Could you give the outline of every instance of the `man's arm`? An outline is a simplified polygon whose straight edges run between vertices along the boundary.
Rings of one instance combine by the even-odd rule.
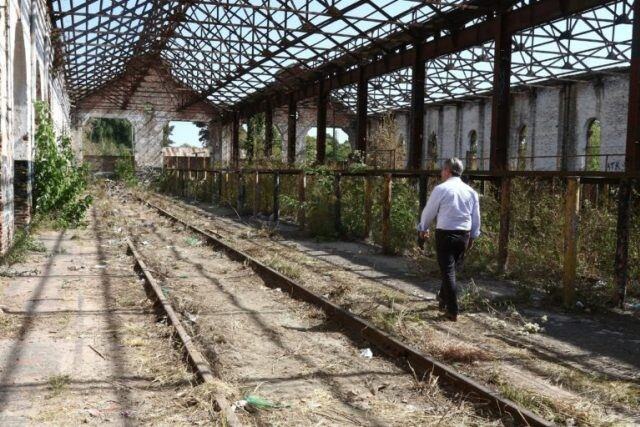
[[[418,225],[418,231],[422,233],[428,233],[430,224],[435,220],[437,215],[440,203],[440,198],[441,198],[439,190],[437,186],[432,192],[423,211],[422,211],[420,223]]]
[[[468,245],[468,249],[471,249],[474,240],[478,238],[480,234],[481,221],[480,210],[479,197],[475,191],[473,194],[473,202],[474,200],[471,219],[472,221],[470,237],[469,243]]]

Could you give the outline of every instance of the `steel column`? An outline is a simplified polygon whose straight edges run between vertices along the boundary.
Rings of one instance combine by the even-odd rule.
[[[409,156],[407,166],[407,168],[416,170],[421,168],[422,164],[424,141],[424,116],[425,94],[425,81],[426,67],[422,49],[418,48],[415,51],[415,58],[412,70],[411,105],[410,122]]]
[[[632,40],[631,61],[628,104],[627,138],[626,143],[626,171],[632,173],[640,173],[640,0],[635,0],[633,6],[633,23]]]
[[[505,31],[505,19],[503,14],[497,21],[495,44],[493,84],[492,109],[491,131],[490,168],[491,172],[501,172],[508,169],[508,153],[510,110],[510,88],[511,66],[511,53],[512,49],[511,40],[511,34]]]
[[[272,154],[273,144],[273,110],[270,104],[268,104],[265,113],[265,138],[264,155],[266,158],[270,158]]]
[[[357,92],[357,115],[356,117],[357,123],[356,149],[363,155],[363,160],[366,159],[367,141],[367,118],[368,96],[368,82],[364,72],[364,68],[360,68],[359,78]]]
[[[316,162],[319,164],[324,164],[326,159],[326,134],[327,112],[327,95],[322,79],[320,82],[320,92],[318,96],[317,109],[317,120],[316,127],[317,125],[316,154]]]
[[[287,145],[287,163],[294,164],[296,159],[296,135],[297,113],[297,106],[295,98],[292,95],[289,100],[288,113]]]

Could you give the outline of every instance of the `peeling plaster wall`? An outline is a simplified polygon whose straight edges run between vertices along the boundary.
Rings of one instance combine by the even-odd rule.
[[[601,141],[601,153],[611,155],[602,160],[602,168],[617,171],[623,170],[626,138],[626,122],[628,90],[628,74],[597,76],[581,81],[514,91],[511,98],[511,108],[508,156],[512,170],[517,166],[519,132],[523,124],[527,126],[527,155],[526,169],[531,170],[559,170],[562,164],[563,149],[566,155],[565,164],[570,171],[584,169],[587,137],[587,124],[594,118],[599,120],[602,128]],[[480,162],[479,167],[485,169],[489,168],[491,124],[491,99],[477,99],[426,106],[423,161],[423,165],[428,161],[428,138],[433,132],[437,138],[439,159],[455,155],[465,160],[469,147],[469,134],[473,129],[477,132]]]
[[[0,253],[6,252],[13,239],[15,228],[29,223],[31,218],[35,122],[34,100],[39,99],[49,103],[55,128],[60,133],[69,129],[69,103],[62,74],[55,74],[51,68],[52,56],[50,45],[50,26],[45,2],[40,0],[28,1],[8,0],[0,11],[0,151],[1,159],[0,184]]]

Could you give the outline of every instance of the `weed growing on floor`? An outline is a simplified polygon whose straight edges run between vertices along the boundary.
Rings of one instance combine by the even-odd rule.
[[[296,280],[301,277],[301,272],[300,268],[292,264],[275,257],[273,257],[266,261],[265,264],[289,278]]]
[[[133,157],[129,152],[128,155],[118,159],[115,163],[114,172],[114,178],[119,181],[130,187],[135,186],[138,182],[135,172],[135,165]]]
[[[50,393],[49,398],[55,397],[61,394],[67,387],[70,384],[71,380],[70,376],[65,374],[60,374],[58,375],[54,375],[48,378],[47,382]]]
[[[91,196],[86,194],[88,171],[86,166],[77,164],[71,145],[70,137],[66,136],[58,137],[55,132],[50,112],[47,105],[42,102],[37,102],[35,106],[38,124],[35,137],[36,151],[35,162],[34,197],[35,212],[39,215],[54,218],[59,226],[64,228],[77,226],[81,221],[92,200]]]
[[[36,239],[35,240],[27,230],[17,230],[14,237],[13,243],[6,254],[0,257],[0,265],[6,265],[10,266],[17,263],[23,262],[30,251],[35,252],[46,252],[46,249],[42,243]]]

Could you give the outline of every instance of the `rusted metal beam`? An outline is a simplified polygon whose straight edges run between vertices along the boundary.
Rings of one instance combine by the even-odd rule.
[[[363,155],[363,159],[366,158],[367,144],[367,124],[368,92],[368,81],[365,76],[364,69],[360,68],[359,79],[357,89],[356,124],[356,141],[355,148]]]
[[[130,62],[123,68],[127,71],[130,67],[132,73],[128,79],[128,87],[119,109],[126,110],[133,95],[137,90],[147,74],[149,68],[154,62],[159,61],[159,55],[175,32],[185,19],[189,8],[193,5],[195,0],[178,0],[176,4],[171,8],[168,16],[164,17],[165,12],[162,4],[154,4],[153,11],[145,23],[138,40],[132,50],[132,56]],[[138,63],[134,62],[136,58],[144,53],[144,59]],[[162,28],[160,24],[165,23],[164,29],[158,34],[158,30]]]
[[[500,172],[508,169],[508,151],[510,116],[510,89],[511,67],[511,58],[512,46],[511,33],[506,31],[506,15],[501,15],[498,19],[498,24],[495,28],[496,33],[495,42],[492,107],[490,150],[490,170],[493,172]]]
[[[324,164],[326,159],[326,135],[327,113],[327,92],[325,91],[321,81],[320,91],[317,98],[317,121],[316,125],[317,129],[316,148],[316,162],[319,164]]]
[[[633,21],[632,38],[631,61],[629,88],[627,129],[626,150],[626,172],[640,172],[640,0],[635,0],[633,6]]]
[[[551,21],[576,14],[610,2],[606,0],[541,0],[532,4],[505,12],[501,15],[456,31],[452,31],[450,35],[419,44],[407,49],[400,49],[395,52],[378,56],[362,66],[367,80],[376,77],[413,66],[416,55],[416,49],[422,49],[425,61],[481,45],[494,39],[496,35],[496,27],[503,25],[505,33],[510,34],[547,23]],[[277,84],[266,88],[236,105],[242,112],[249,112],[258,108],[263,99],[270,99],[276,106],[285,104],[291,95],[297,100],[312,98],[319,94],[319,83],[310,79],[300,81],[295,84],[296,90],[292,91],[290,86],[286,90]],[[329,77],[324,77],[324,86],[326,90],[333,90],[358,83],[360,70],[349,67],[350,63],[346,62],[344,67],[333,67]]]
[[[147,295],[153,300],[155,307],[161,314],[174,328],[180,347],[184,352],[188,361],[195,370],[202,381],[207,384],[216,384],[216,380],[213,369],[196,347],[172,306],[165,296],[161,288],[144,262],[131,240],[127,237],[126,242],[128,251],[133,257],[135,261],[135,269],[141,276],[144,280],[147,290]],[[227,424],[234,427],[241,425],[229,402],[222,393],[217,392],[212,394],[223,415]]]
[[[288,111],[287,143],[287,164],[294,164],[296,159],[296,135],[297,113],[297,104],[295,99],[292,95],[289,100]]]
[[[412,169],[420,169],[422,166],[422,161],[424,149],[424,122],[425,100],[425,82],[426,66],[423,54],[423,49],[419,47],[415,49],[415,57],[412,69],[411,96],[410,129],[409,148],[407,168]]]

